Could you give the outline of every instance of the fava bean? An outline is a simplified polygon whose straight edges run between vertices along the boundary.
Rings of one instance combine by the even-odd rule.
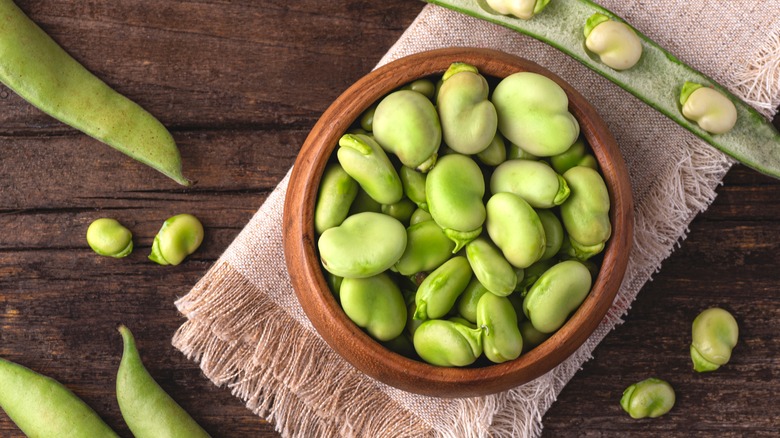
[[[371,212],[380,213],[382,204],[379,203],[369,196],[363,189],[358,186],[358,190],[356,196],[351,205],[348,215],[349,216],[359,213],[366,212]]]
[[[425,271],[435,270],[451,257],[455,244],[449,239],[441,228],[434,221],[430,220],[410,226],[407,230],[406,248],[402,256],[395,265],[396,270],[403,275],[410,275]]]
[[[498,129],[504,137],[524,150],[539,157],[545,157],[560,154],[569,148],[579,136],[579,123],[568,110],[568,98],[564,90],[552,80],[539,74],[528,72],[519,72],[505,77],[495,88],[492,97],[498,116]]]
[[[720,308],[710,308],[698,314],[692,325],[692,341],[690,352],[695,372],[706,372],[713,371],[726,364],[730,359],[732,351],[738,341],[739,330],[737,322],[729,312]]]
[[[403,195],[403,189],[399,176],[383,149],[369,136],[361,134],[346,134],[339,139],[339,148],[337,154],[339,163],[348,174],[359,183],[362,189],[373,199],[381,204],[392,204],[400,201]]]
[[[527,160],[531,160],[535,161],[540,158],[524,150],[520,147],[512,143],[505,142],[507,145],[507,160],[520,159]]]
[[[484,237],[479,237],[466,245],[466,252],[469,263],[475,276],[483,286],[493,293],[498,296],[506,296],[510,294],[514,291],[517,281],[517,276],[513,266],[505,259],[500,250]]]
[[[434,220],[428,211],[419,208],[414,211],[410,220],[410,226],[422,222],[428,221],[429,220]]]
[[[401,200],[395,203],[381,206],[381,212],[396,219],[404,224],[409,223],[412,215],[417,207],[412,201],[407,198],[402,198]]]
[[[485,190],[485,184],[482,172],[477,164],[469,157],[457,154],[443,156],[434,168],[428,175],[426,181],[426,193],[429,211],[436,222],[456,244],[454,252],[458,251],[469,242],[481,234],[486,215],[485,207],[482,200]]]
[[[340,225],[347,216],[352,203],[357,195],[358,189],[358,183],[344,171],[342,167],[337,163],[332,163],[326,167],[319,188],[318,197],[316,202],[314,222],[315,224],[315,231],[318,235],[327,229]]]
[[[453,307],[457,299],[465,289],[472,277],[472,270],[466,258],[461,256],[456,256],[444,263],[424,279],[417,290],[415,301],[417,307],[413,318],[423,320],[440,318],[446,315]]]
[[[598,165],[597,161],[593,155],[588,153],[585,142],[581,137],[568,149],[560,154],[550,157],[550,161],[553,168],[558,174],[563,174],[573,167],[578,166],[590,167],[595,170],[598,170]]]
[[[380,213],[365,212],[350,216],[339,226],[331,228],[323,232],[318,241],[320,255],[324,268],[333,274],[347,278],[362,278],[374,276],[390,268],[400,259],[406,248],[407,236],[405,227],[396,219]]]
[[[434,100],[435,95],[436,91],[436,84],[429,80],[425,79],[418,79],[401,88],[406,89],[418,92],[422,94],[431,100]]]
[[[548,210],[537,210],[537,215],[538,215],[543,227],[545,235],[545,251],[539,260],[545,260],[550,259],[556,255],[560,251],[564,238],[563,226],[557,216],[552,212]]]
[[[426,182],[426,175],[408,167],[402,166],[399,173],[405,195],[419,207],[427,211],[427,201],[425,188]]]
[[[130,254],[133,249],[132,233],[125,227],[115,219],[107,218],[101,218],[92,222],[88,228],[86,235],[87,244],[99,255],[117,258],[121,258]]]
[[[195,252],[202,243],[204,236],[204,230],[201,223],[195,216],[188,214],[178,214],[166,220],[157,234],[154,239],[149,259],[161,265],[178,265],[188,256]]]
[[[539,13],[546,7],[550,0],[480,0],[481,6],[491,13],[496,13],[506,15],[511,15],[525,20],[529,20],[535,15]],[[488,6],[486,9],[485,4]]]
[[[347,315],[355,324],[364,329],[374,338],[381,341],[389,341],[401,335],[407,322],[407,307],[400,289],[387,274],[383,273],[371,277],[363,278],[345,278],[342,283],[340,291],[340,300],[342,307]]]
[[[712,134],[724,134],[733,128],[737,120],[737,114],[735,104],[721,93],[713,88],[704,87],[700,84],[686,82],[682,89],[680,100],[682,107],[682,114],[688,119],[697,123],[699,127]]]
[[[521,160],[509,160],[498,166],[491,176],[490,187],[492,193],[509,192],[521,197],[533,207],[538,208],[550,208],[564,203],[571,193],[567,183],[562,176],[558,175],[549,165],[541,161]]]
[[[524,275],[521,281],[518,281],[518,284],[515,291],[520,292],[520,295],[525,296],[528,290],[538,279],[546,271],[557,263],[555,258],[540,260],[528,267],[524,269]]]
[[[521,354],[523,346],[523,340],[518,327],[517,315],[508,298],[497,296],[491,293],[486,293],[480,299],[477,306],[477,326],[483,330],[482,339],[483,351],[488,359],[495,363],[500,363],[515,359]]]
[[[343,281],[343,277],[338,276],[328,272],[326,274],[326,280],[330,289],[334,295],[338,298],[340,292],[340,288]]]
[[[616,70],[625,70],[634,66],[642,56],[642,45],[639,38],[632,28],[625,23],[613,20],[600,13],[595,13],[587,21],[584,29],[585,43],[587,49],[599,56],[602,63]]]
[[[197,424],[188,413],[161,388],[148,372],[142,362],[133,335],[126,326],[120,324],[118,328],[123,340],[123,355],[117,372],[116,393],[117,399],[123,418],[131,431],[136,438],[187,438],[210,437],[210,435]]]
[[[551,334],[538,331],[529,320],[524,320],[519,324],[519,328],[523,341],[523,353],[529,351],[542,343],[551,336]]]
[[[502,136],[497,133],[486,149],[476,154],[477,158],[483,163],[489,166],[497,166],[507,160],[507,149]]]
[[[361,128],[365,131],[364,133],[373,131],[373,120],[376,108],[376,105],[373,105],[367,109],[362,115],[360,119],[360,124]]]
[[[558,263],[543,273],[530,289],[524,299],[523,308],[525,314],[537,330],[544,333],[551,333],[557,330],[563,325],[570,314],[579,307],[589,293],[591,286],[591,275],[587,268],[577,260],[570,260]]]
[[[543,226],[536,211],[523,199],[511,193],[497,193],[490,198],[486,206],[487,214],[487,221],[486,226],[488,234],[492,240],[502,251],[505,258],[515,267],[524,268],[529,266],[538,261],[545,251],[546,247],[546,240]]]
[[[411,339],[405,334],[402,334],[391,340],[382,342],[381,343],[382,345],[392,351],[408,358],[416,358],[417,356],[414,346]]]
[[[469,155],[476,154],[486,149],[495,138],[497,126],[497,116],[495,108],[488,98],[489,88],[486,80],[477,70],[474,66],[463,63],[453,63],[443,75],[443,82],[437,96],[437,104],[443,135],[444,142],[454,150],[460,153]]]
[[[481,328],[473,329],[460,323],[444,320],[434,320],[424,321],[415,332],[413,341],[416,352],[425,361],[436,366],[455,366],[460,367],[472,364],[482,353]]]
[[[634,419],[647,418],[655,418],[665,414],[671,410],[675,403],[676,399],[674,390],[668,382],[657,378],[650,378],[631,385],[624,391],[620,403],[621,407]]]
[[[568,170],[563,176],[571,189],[571,196],[560,208],[563,224],[569,235],[570,242],[576,257],[584,260],[602,251],[611,234],[611,225],[609,216],[610,202],[608,190],[602,177],[597,171],[587,167],[577,166]]]
[[[408,167],[425,172],[431,169],[436,162],[437,152],[440,145],[442,136],[441,127],[438,114],[432,102],[425,96],[419,92],[408,90],[399,90],[388,95],[381,100],[376,109],[373,121],[373,131],[375,139],[384,149],[397,155],[401,162]]]
[[[473,276],[465,289],[458,299],[457,304],[457,310],[459,315],[465,319],[473,323],[476,323],[477,305],[482,295],[489,293],[488,289],[484,287],[476,276]]]

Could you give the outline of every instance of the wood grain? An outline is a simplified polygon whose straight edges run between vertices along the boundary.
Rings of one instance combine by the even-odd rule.
[[[155,172],[45,116],[0,85],[0,355],[57,378],[93,406],[123,437],[131,436],[121,419],[112,390],[122,344],[114,325],[122,321],[132,329],[149,372],[215,437],[275,437],[274,427],[250,413],[226,388],[215,388],[196,367],[169,344],[172,334],[182,322],[172,302],[186,293],[220,255],[291,166],[310,129],[327,106],[354,81],[369,72],[425,5],[409,0],[366,1],[198,0],[193,1],[17,0],[17,4],[90,70],[158,116],[171,130],[181,149],[186,175],[198,180],[197,186],[185,190]],[[565,389],[544,419],[547,436],[778,436],[780,409],[774,398],[780,388],[780,224],[780,183],[738,165],[728,175],[713,206],[695,219],[689,235],[640,294],[624,323],[608,336]],[[689,323],[701,308],[718,304],[733,310],[743,330],[731,364],[708,376],[691,373],[687,355]],[[179,212],[195,213],[207,227],[205,244],[186,262],[176,267],[158,267],[145,260],[154,235],[164,219]],[[633,421],[621,411],[617,401],[627,384],[653,374],[668,378],[678,393],[678,404],[668,416],[654,420]],[[128,259],[116,260],[94,256],[82,239],[89,221],[100,216],[118,216],[135,232],[137,249]],[[0,412],[0,436],[15,438],[24,436]]]

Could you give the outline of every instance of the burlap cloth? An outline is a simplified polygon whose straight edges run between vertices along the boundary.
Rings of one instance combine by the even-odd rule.
[[[614,305],[590,339],[564,363],[535,381],[500,394],[472,399],[437,399],[402,392],[364,376],[335,354],[313,329],[295,298],[284,263],[282,240],[282,216],[287,177],[277,187],[232,244],[193,290],[175,303],[187,319],[174,336],[173,345],[199,364],[206,376],[219,386],[226,385],[255,413],[272,422],[283,436],[317,437],[338,435],[378,437],[429,436],[537,436],[541,432],[543,415],[566,384],[625,313],[640,290],[686,233],[689,222],[715,199],[715,189],[733,162],[626,92],[549,46],[507,30],[438,7],[427,6],[379,64],[413,53],[446,46],[472,46],[498,49],[534,60],[573,84],[596,108],[614,133],[630,171],[636,208],[635,236],[627,273]],[[598,3],[614,11],[686,63],[709,75],[769,117],[780,102],[780,1],[731,2],[719,0],[677,1],[603,0]]]

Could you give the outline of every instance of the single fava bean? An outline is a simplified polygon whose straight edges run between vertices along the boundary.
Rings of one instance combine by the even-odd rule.
[[[363,189],[358,186],[358,192],[350,207],[348,215],[349,216],[359,213],[366,212],[371,212],[380,213],[382,204],[379,203],[369,196]]]
[[[360,128],[366,132],[371,132],[373,129],[373,122],[374,114],[376,109],[376,105],[373,105],[365,111],[362,115],[360,119]]]
[[[634,66],[642,56],[642,44],[635,31],[625,23],[613,20],[602,14],[596,13],[587,20],[584,30],[585,42],[587,49],[599,56],[602,63],[616,70],[625,70]]]
[[[401,200],[393,204],[383,205],[381,207],[381,212],[394,218],[405,224],[409,222],[413,213],[417,208],[415,204],[407,198],[402,198]]]
[[[563,176],[571,189],[571,194],[568,200],[560,206],[561,217],[575,256],[583,260],[601,252],[604,248],[605,243],[611,235],[611,224],[609,216],[610,202],[608,189],[602,177],[597,171],[587,167],[577,166],[568,170]]]
[[[458,251],[469,242],[481,234],[486,215],[483,199],[485,191],[485,182],[482,172],[477,164],[469,157],[457,154],[443,156],[426,178],[426,194],[429,211],[436,222],[456,244],[454,252]]]
[[[736,107],[733,102],[717,90],[694,83],[686,82],[682,89],[680,100],[682,107],[682,114],[688,119],[697,123],[699,127],[712,134],[723,134],[731,130],[736,123],[737,117]]]
[[[401,200],[403,196],[403,189],[401,181],[395,169],[383,149],[371,137],[361,134],[346,134],[340,138],[337,154],[338,160],[344,170],[359,183],[361,188],[373,199],[381,204],[393,204]]]
[[[441,143],[442,134],[440,121],[436,109],[431,101],[421,93],[410,90],[399,90],[388,95],[381,100],[375,111],[373,121],[373,133],[376,140],[384,149],[395,154],[405,166],[424,172],[430,170],[436,162],[437,151]]]
[[[536,211],[523,199],[511,193],[497,193],[490,198],[486,206],[487,214],[486,228],[491,239],[501,250],[507,261],[517,268],[524,268],[530,266],[541,258],[546,248],[546,239],[543,226]]]
[[[497,166],[506,161],[507,157],[507,148],[502,136],[498,132],[486,149],[476,154],[476,157],[483,163],[489,166]]]
[[[481,297],[486,293],[491,293],[480,282],[476,276],[473,276],[468,285],[458,299],[457,304],[457,310],[459,315],[472,323],[476,323],[477,305]]]
[[[433,219],[429,212],[418,207],[413,213],[410,219],[410,226],[422,222],[428,221]]]
[[[115,219],[107,218],[101,218],[92,222],[88,228],[86,235],[87,242],[94,252],[100,255],[117,258],[121,258],[130,254],[133,249],[132,233],[125,227]]]
[[[455,244],[449,239],[441,228],[432,219],[409,226],[407,230],[406,248],[402,256],[395,265],[395,269],[402,275],[412,275],[419,272],[435,270],[451,257]]]
[[[384,347],[396,353],[406,357],[414,359],[418,357],[414,348],[413,343],[410,337],[405,334],[402,334],[392,340],[381,342]]]
[[[188,256],[195,252],[202,243],[204,236],[204,229],[201,223],[195,216],[188,214],[179,214],[166,220],[157,234],[154,239],[149,259],[161,265],[178,265]]]
[[[406,228],[396,219],[380,213],[366,212],[350,216],[339,226],[327,230],[319,237],[318,244],[321,260],[325,269],[333,274],[347,278],[362,278],[374,276],[388,269],[396,263],[404,253],[407,242]]]
[[[423,360],[433,365],[448,367],[461,367],[473,364],[482,353],[482,330],[478,328],[474,329],[460,323],[446,320],[433,319],[423,322],[415,331],[413,341],[416,352]]]
[[[556,215],[551,210],[536,210],[537,213],[544,229],[545,237],[545,251],[539,260],[545,260],[550,259],[556,255],[560,250],[565,237],[562,224]]]
[[[517,276],[515,272],[515,268],[505,259],[500,250],[496,247],[487,239],[483,237],[479,237],[466,245],[466,250],[467,258],[475,276],[484,287],[497,296],[506,296],[510,294],[514,291],[517,281]]]
[[[443,75],[443,82],[437,97],[437,107],[440,117],[444,142],[451,148],[457,152],[468,155],[476,154],[486,149],[492,143],[497,131],[497,117],[495,108],[488,98],[489,88],[487,81],[477,70],[474,66],[463,63],[453,63]]]
[[[419,286],[415,297],[416,307],[414,319],[424,320],[441,318],[450,312],[458,298],[465,289],[472,277],[472,270],[466,258],[462,256],[457,256],[450,259],[428,275]]]
[[[594,156],[588,152],[585,142],[581,137],[568,149],[560,154],[550,157],[550,162],[554,170],[561,175],[573,167],[578,166],[590,167],[595,170],[598,170],[598,163]]]
[[[356,197],[359,187],[357,182],[345,172],[341,166],[337,163],[332,163],[327,166],[324,172],[319,188],[318,197],[316,202],[314,223],[317,236],[327,229],[340,225],[347,216],[352,203]]]
[[[710,308],[698,314],[692,325],[692,341],[690,352],[695,372],[706,372],[713,371],[726,364],[730,359],[732,351],[738,341],[739,330],[737,322],[729,312],[720,308]]]
[[[436,84],[429,80],[425,79],[418,79],[402,87],[402,89],[406,89],[418,92],[422,94],[428,98],[428,99],[433,100],[436,92]]]
[[[669,412],[675,404],[676,399],[674,390],[668,382],[657,378],[650,378],[631,385],[624,391],[620,403],[621,407],[634,419],[647,418],[656,418]]]
[[[532,154],[531,154],[515,144],[510,142],[509,143],[505,142],[507,145],[507,150],[506,155],[508,160],[519,159],[536,161],[540,158]]]
[[[477,326],[483,330],[482,339],[483,351],[488,359],[495,363],[500,363],[515,359],[521,354],[523,346],[523,339],[518,326],[517,316],[514,308],[508,298],[489,293],[483,295],[480,299],[477,306]]]
[[[534,208],[550,208],[560,205],[566,201],[570,194],[570,190],[566,181],[544,162],[527,160],[509,160],[499,165],[492,174],[490,182],[491,193],[509,192],[521,197]]]
[[[540,345],[552,335],[548,333],[543,333],[535,329],[529,320],[525,320],[519,323],[519,328],[523,341],[523,354]]]
[[[380,341],[389,341],[401,335],[406,325],[407,319],[407,307],[400,289],[387,274],[383,273],[367,278],[344,278],[340,290],[340,300],[343,310],[354,323],[365,330],[374,338]]]
[[[510,15],[521,19],[528,20],[540,12],[546,7],[550,0],[480,0],[480,5],[490,13],[506,15]]]
[[[525,314],[537,330],[544,333],[551,333],[559,329],[565,322],[569,315],[579,307],[590,291],[592,280],[589,270],[581,262],[574,260],[559,262],[542,274],[529,290],[524,299],[523,308]]]
[[[518,281],[518,285],[516,287],[516,292],[520,292],[520,295],[525,296],[530,288],[538,279],[546,271],[557,263],[555,259],[551,258],[552,259],[546,259],[540,260],[528,267],[524,269],[524,275],[521,281]]]
[[[546,77],[535,73],[519,72],[506,77],[495,87],[492,97],[498,116],[498,129],[505,138],[529,153],[539,157],[553,156],[566,151],[578,137],[580,131],[578,122],[568,110],[568,98],[565,92],[557,83]]]
[[[420,208],[427,211],[427,201],[425,188],[426,182],[426,175],[403,165],[399,171],[399,175],[403,186],[404,194]]]

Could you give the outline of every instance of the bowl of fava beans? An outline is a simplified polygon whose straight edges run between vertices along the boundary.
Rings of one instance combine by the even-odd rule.
[[[416,54],[393,61],[360,79],[335,100],[318,121],[304,143],[291,174],[284,208],[284,247],[287,266],[298,301],[320,335],[343,358],[364,373],[388,385],[414,393],[443,397],[480,396],[507,390],[537,378],[564,361],[592,334],[611,306],[624,275],[632,238],[633,204],[627,169],[614,139],[593,107],[569,84],[536,63],[498,51],[470,48],[448,48]]]

